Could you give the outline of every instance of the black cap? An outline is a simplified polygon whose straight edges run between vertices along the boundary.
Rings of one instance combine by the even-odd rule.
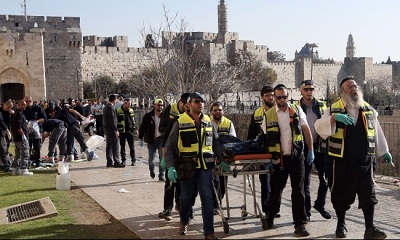
[[[126,98],[122,101],[127,102],[131,101],[131,99],[130,98]]]
[[[350,75],[348,76],[347,76],[341,81],[340,86],[341,87],[346,81],[350,80],[354,80],[354,77]]]
[[[197,92],[193,92],[195,93],[190,93],[189,98],[188,97],[187,101],[190,102],[190,100],[194,98],[197,99],[202,99],[203,101],[205,100],[203,96],[199,93]]]

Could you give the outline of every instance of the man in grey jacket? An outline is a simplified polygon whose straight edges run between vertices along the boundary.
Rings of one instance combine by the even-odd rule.
[[[109,101],[103,110],[103,120],[104,132],[106,139],[106,151],[107,167],[122,168],[126,166],[120,162],[119,147],[118,139],[119,133],[117,129],[117,117],[116,112],[114,108],[116,101],[116,95],[112,94],[109,97]]]

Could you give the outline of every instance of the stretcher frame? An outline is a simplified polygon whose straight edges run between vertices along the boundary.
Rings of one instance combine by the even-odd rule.
[[[222,207],[219,199],[220,188],[216,189],[213,183],[213,188],[214,192],[218,199],[219,215],[221,216],[223,228],[225,233],[229,233],[229,227],[228,220],[232,220],[239,219],[244,220],[250,218],[259,218],[261,222],[263,230],[267,230],[267,224],[266,217],[262,211],[257,200],[255,188],[255,175],[264,174],[270,174],[269,168],[261,169],[262,166],[271,162],[270,160],[272,156],[269,154],[250,154],[246,155],[237,155],[232,159],[226,159],[225,161],[230,164],[230,172],[223,172],[222,168],[217,164],[214,174],[214,178],[219,179],[219,176],[223,176],[225,181],[224,180],[225,193],[226,207]],[[231,176],[235,178],[239,175],[243,175],[243,205],[239,206],[231,206],[229,203],[228,178]],[[247,211],[247,190],[246,183],[247,183],[253,198],[254,213]],[[230,213],[231,209],[241,209],[241,217],[231,217]],[[226,210],[227,214],[225,218],[224,210]],[[251,175],[251,181],[249,180]]]

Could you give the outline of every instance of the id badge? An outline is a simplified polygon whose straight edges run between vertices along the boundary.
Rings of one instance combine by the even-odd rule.
[[[212,144],[212,135],[210,134],[211,135],[207,135],[206,138],[206,144],[204,145],[208,146],[211,146]]]

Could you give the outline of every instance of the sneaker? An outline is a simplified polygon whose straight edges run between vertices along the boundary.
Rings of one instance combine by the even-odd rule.
[[[346,238],[347,234],[347,229],[345,225],[346,224],[340,223],[338,223],[337,226],[335,233],[336,234],[336,238]]]
[[[44,159],[43,162],[44,163],[55,164],[55,162],[54,157],[48,157]]]
[[[29,172],[28,169],[23,169],[21,175],[33,175],[33,172]]]
[[[16,176],[17,175],[21,175],[21,172],[19,167],[17,167],[13,169],[13,171],[12,175]]]
[[[180,224],[178,232],[180,235],[185,235],[187,233],[187,229],[188,225],[187,224],[183,224],[181,221]]]
[[[88,147],[85,151],[85,153],[87,161],[92,161],[93,160],[94,152],[95,151],[90,151],[90,153]]]
[[[152,170],[150,173],[151,178],[155,179],[153,178],[155,178],[155,174]]]
[[[172,217],[171,210],[169,209],[168,209],[164,210],[165,211],[159,213],[158,216],[160,219],[164,219],[168,221],[172,219]]]
[[[308,236],[310,235],[308,231],[306,229],[304,224],[301,224],[296,227],[294,232],[295,236],[304,237],[304,236]]]
[[[318,211],[321,215],[323,218],[327,219],[331,219],[331,217],[330,213],[326,211],[323,207],[321,208],[322,207],[318,207],[314,206],[314,209]]]
[[[383,239],[387,238],[387,235],[382,231],[378,229],[374,226],[367,229],[364,234],[364,239]]]
[[[79,156],[75,155],[74,158],[74,160],[79,160],[80,159]]]

